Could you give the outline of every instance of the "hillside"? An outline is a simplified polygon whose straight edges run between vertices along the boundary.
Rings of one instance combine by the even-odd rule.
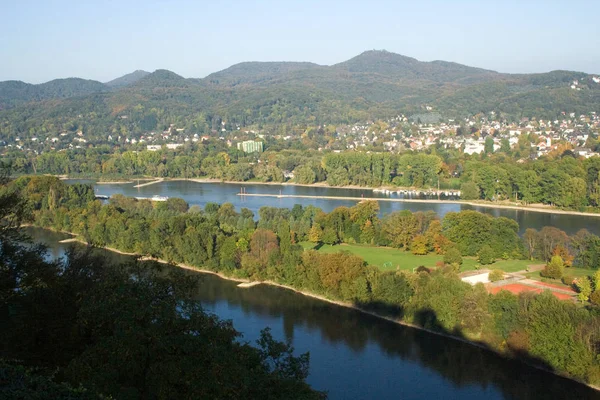
[[[85,95],[108,90],[106,86],[100,82],[92,80],[88,80],[77,78],[68,78],[66,79],[57,79],[41,84],[30,84],[19,81],[10,81],[0,82],[0,109],[5,109],[21,105],[30,102],[35,102],[50,99],[59,99]]]
[[[347,61],[329,67],[306,62],[244,62],[210,75],[203,79],[187,79],[165,69],[149,73],[138,71],[105,84],[79,79],[59,80],[40,85],[32,85],[14,81],[0,83],[0,104],[15,109],[0,111],[0,134],[8,138],[42,129],[52,132],[82,129],[91,134],[106,137],[106,132],[140,133],[155,129],[164,129],[172,124],[200,133],[210,133],[223,121],[230,127],[254,125],[286,125],[332,123],[347,123],[369,119],[422,113],[431,110],[449,118],[494,111],[508,118],[532,117],[555,118],[562,112],[586,113],[600,110],[600,84],[593,82],[590,75],[578,72],[560,71],[538,74],[505,74],[443,61],[422,62],[412,58],[384,51],[367,51]],[[579,82],[576,89],[570,88],[575,79]]]
[[[105,83],[106,86],[113,88],[119,88],[131,85],[150,74],[151,73],[146,71],[140,70],[135,71]]]

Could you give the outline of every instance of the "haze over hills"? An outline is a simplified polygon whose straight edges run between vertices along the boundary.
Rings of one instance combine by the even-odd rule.
[[[259,124],[291,125],[298,124],[345,123],[368,119],[435,112],[449,118],[494,111],[510,118],[529,116],[556,118],[562,111],[581,113],[600,110],[600,84],[594,81],[592,75],[578,72],[560,71],[538,74],[505,74],[445,61],[422,62],[412,58],[384,51],[367,51],[351,59],[328,67],[306,62],[244,62],[212,74],[202,79],[187,79],[167,70],[158,70],[152,73],[137,71],[106,83],[73,78],[34,85],[16,81],[0,82],[0,108],[9,109],[0,112],[0,134],[11,135],[38,129],[43,124],[54,130],[83,129],[100,135],[110,131],[136,132],[161,128],[173,124],[200,132],[210,132],[219,120],[238,127]]]
[[[113,88],[117,88],[127,86],[132,84],[138,81],[151,73],[143,70],[137,70],[133,72],[112,80],[105,83],[105,85]]]

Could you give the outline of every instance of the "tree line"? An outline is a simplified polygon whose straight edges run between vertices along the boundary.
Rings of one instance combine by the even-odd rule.
[[[46,152],[36,156],[28,157],[22,153],[13,153],[5,159],[11,162],[15,173],[24,174],[37,173],[91,177],[115,178],[120,177],[208,178],[227,181],[294,182],[302,184],[325,182],[332,186],[395,187],[428,189],[436,188],[460,190],[462,200],[513,200],[525,204],[539,203],[581,211],[597,209],[600,205],[600,157],[587,159],[577,158],[567,151],[560,156],[519,163],[506,155],[484,156],[469,156],[453,151],[408,152],[401,154],[360,152],[324,153],[305,149],[281,148],[273,143],[271,150],[261,154],[246,154],[233,147],[228,147],[223,141],[215,140],[206,144],[186,146],[176,150],[164,149],[156,152],[144,150],[115,151],[108,146],[59,152]]]
[[[52,177],[27,177],[16,180],[14,186],[30,201],[37,225],[75,232],[90,243],[220,272],[233,277],[273,281],[333,299],[340,300],[427,328],[486,343],[491,349],[539,363],[545,367],[587,382],[600,382],[598,352],[600,318],[596,307],[589,302],[583,306],[558,300],[550,294],[516,296],[506,292],[493,296],[481,285],[472,286],[461,281],[456,274],[462,256],[511,257],[546,257],[549,248],[550,263],[557,253],[573,255],[573,263],[595,263],[597,238],[587,240],[579,252],[574,249],[581,244],[572,238],[560,243],[543,229],[538,233],[532,247],[518,236],[517,222],[469,211],[449,214],[442,219],[431,213],[396,212],[378,219],[377,202],[364,201],[351,208],[341,207],[327,214],[312,206],[287,209],[261,208],[257,222],[252,212],[246,209],[236,211],[231,204],[208,204],[202,209],[196,206],[190,207],[180,198],[154,203],[115,195],[106,205],[94,199],[93,192],[79,184],[75,190]],[[313,250],[305,251],[299,243],[306,240],[329,243],[367,243],[392,246],[409,250],[432,251],[458,256],[436,269],[420,268],[418,272],[384,271],[368,265],[359,257],[348,253],[324,254]],[[599,282],[591,282],[597,292]]]
[[[8,184],[4,174],[0,179],[0,327],[0,397],[8,399],[50,398],[57,399],[132,399],[212,398],[321,399],[327,396],[310,388],[306,381],[309,365],[309,353],[296,356],[290,344],[275,341],[266,327],[254,346],[244,342],[231,323],[205,312],[195,298],[198,280],[179,271],[166,271],[157,263],[144,263],[134,260],[112,264],[105,254],[94,249],[79,251],[71,249],[62,260],[48,261],[44,246],[30,242],[20,231],[20,225],[31,220],[40,209],[53,210],[64,206],[84,212],[93,201],[93,192],[85,185],[64,186],[51,179],[36,181],[43,186],[26,198],[20,187]]]

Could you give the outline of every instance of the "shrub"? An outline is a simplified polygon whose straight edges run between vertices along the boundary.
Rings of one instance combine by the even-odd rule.
[[[596,305],[600,305],[600,289],[596,289],[590,296],[589,299],[591,303]]]
[[[489,275],[489,280],[492,282],[500,281],[500,280],[504,279],[504,271],[496,269],[497,270],[492,270]]]
[[[574,281],[574,283],[579,293],[578,298],[583,302],[588,300],[592,292],[592,287],[590,278],[586,277],[581,277]]]
[[[416,272],[418,273],[423,272],[430,273],[431,271],[430,269],[426,267],[421,265],[422,266],[417,267]]]
[[[453,248],[448,249],[445,255],[444,256],[443,260],[445,264],[455,264],[462,265],[463,261],[462,256],[460,252],[456,247],[451,247]]]
[[[563,275],[564,271],[564,264],[562,258],[559,256],[553,256],[551,260],[541,272],[541,276],[554,279],[561,279]]]
[[[478,256],[478,261],[483,265],[487,265],[491,264],[495,262],[495,258],[493,249],[488,245],[484,245],[480,250]]]
[[[562,277],[561,281],[566,285],[571,286],[573,285],[574,277],[569,275],[566,275]]]

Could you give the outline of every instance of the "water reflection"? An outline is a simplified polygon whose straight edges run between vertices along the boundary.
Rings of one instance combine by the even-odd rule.
[[[490,352],[464,343],[395,324],[352,310],[336,306],[283,289],[262,285],[244,289],[238,288],[237,283],[220,279],[215,276],[184,271],[199,278],[196,298],[208,310],[223,318],[232,320],[235,328],[244,334],[244,339],[252,342],[258,338],[260,330],[268,325],[277,340],[289,339],[298,353],[309,351],[311,355],[309,383],[319,390],[328,390],[331,399],[526,399],[599,399],[600,393],[573,382],[500,357]],[[43,230],[31,228],[27,230],[35,239],[48,245],[54,255],[63,255],[69,245],[57,242],[66,236]],[[98,249],[116,260],[124,260],[128,257]],[[163,273],[168,273],[172,267],[164,266]]]
[[[364,189],[348,189],[275,185],[254,185],[211,183],[201,183],[186,181],[169,181],[134,189],[134,184],[120,184],[96,185],[96,194],[109,195],[117,193],[129,196],[150,197],[157,195],[182,198],[192,205],[204,206],[208,202],[222,203],[231,202],[238,210],[242,207],[248,208],[257,214],[261,206],[292,208],[295,204],[314,205],[328,212],[339,206],[352,206],[363,197],[389,197],[383,194]],[[527,228],[540,229],[545,226],[554,226],[572,234],[584,228],[600,236],[600,217],[590,217],[493,208],[447,203],[406,203],[381,201],[380,205],[381,215],[394,211],[407,209],[413,211],[433,211],[442,216],[451,211],[474,210],[490,214],[497,217],[501,216],[514,219],[519,223],[522,233]],[[242,186],[247,193],[282,194],[289,195],[355,197],[357,201],[345,200],[237,196]]]

